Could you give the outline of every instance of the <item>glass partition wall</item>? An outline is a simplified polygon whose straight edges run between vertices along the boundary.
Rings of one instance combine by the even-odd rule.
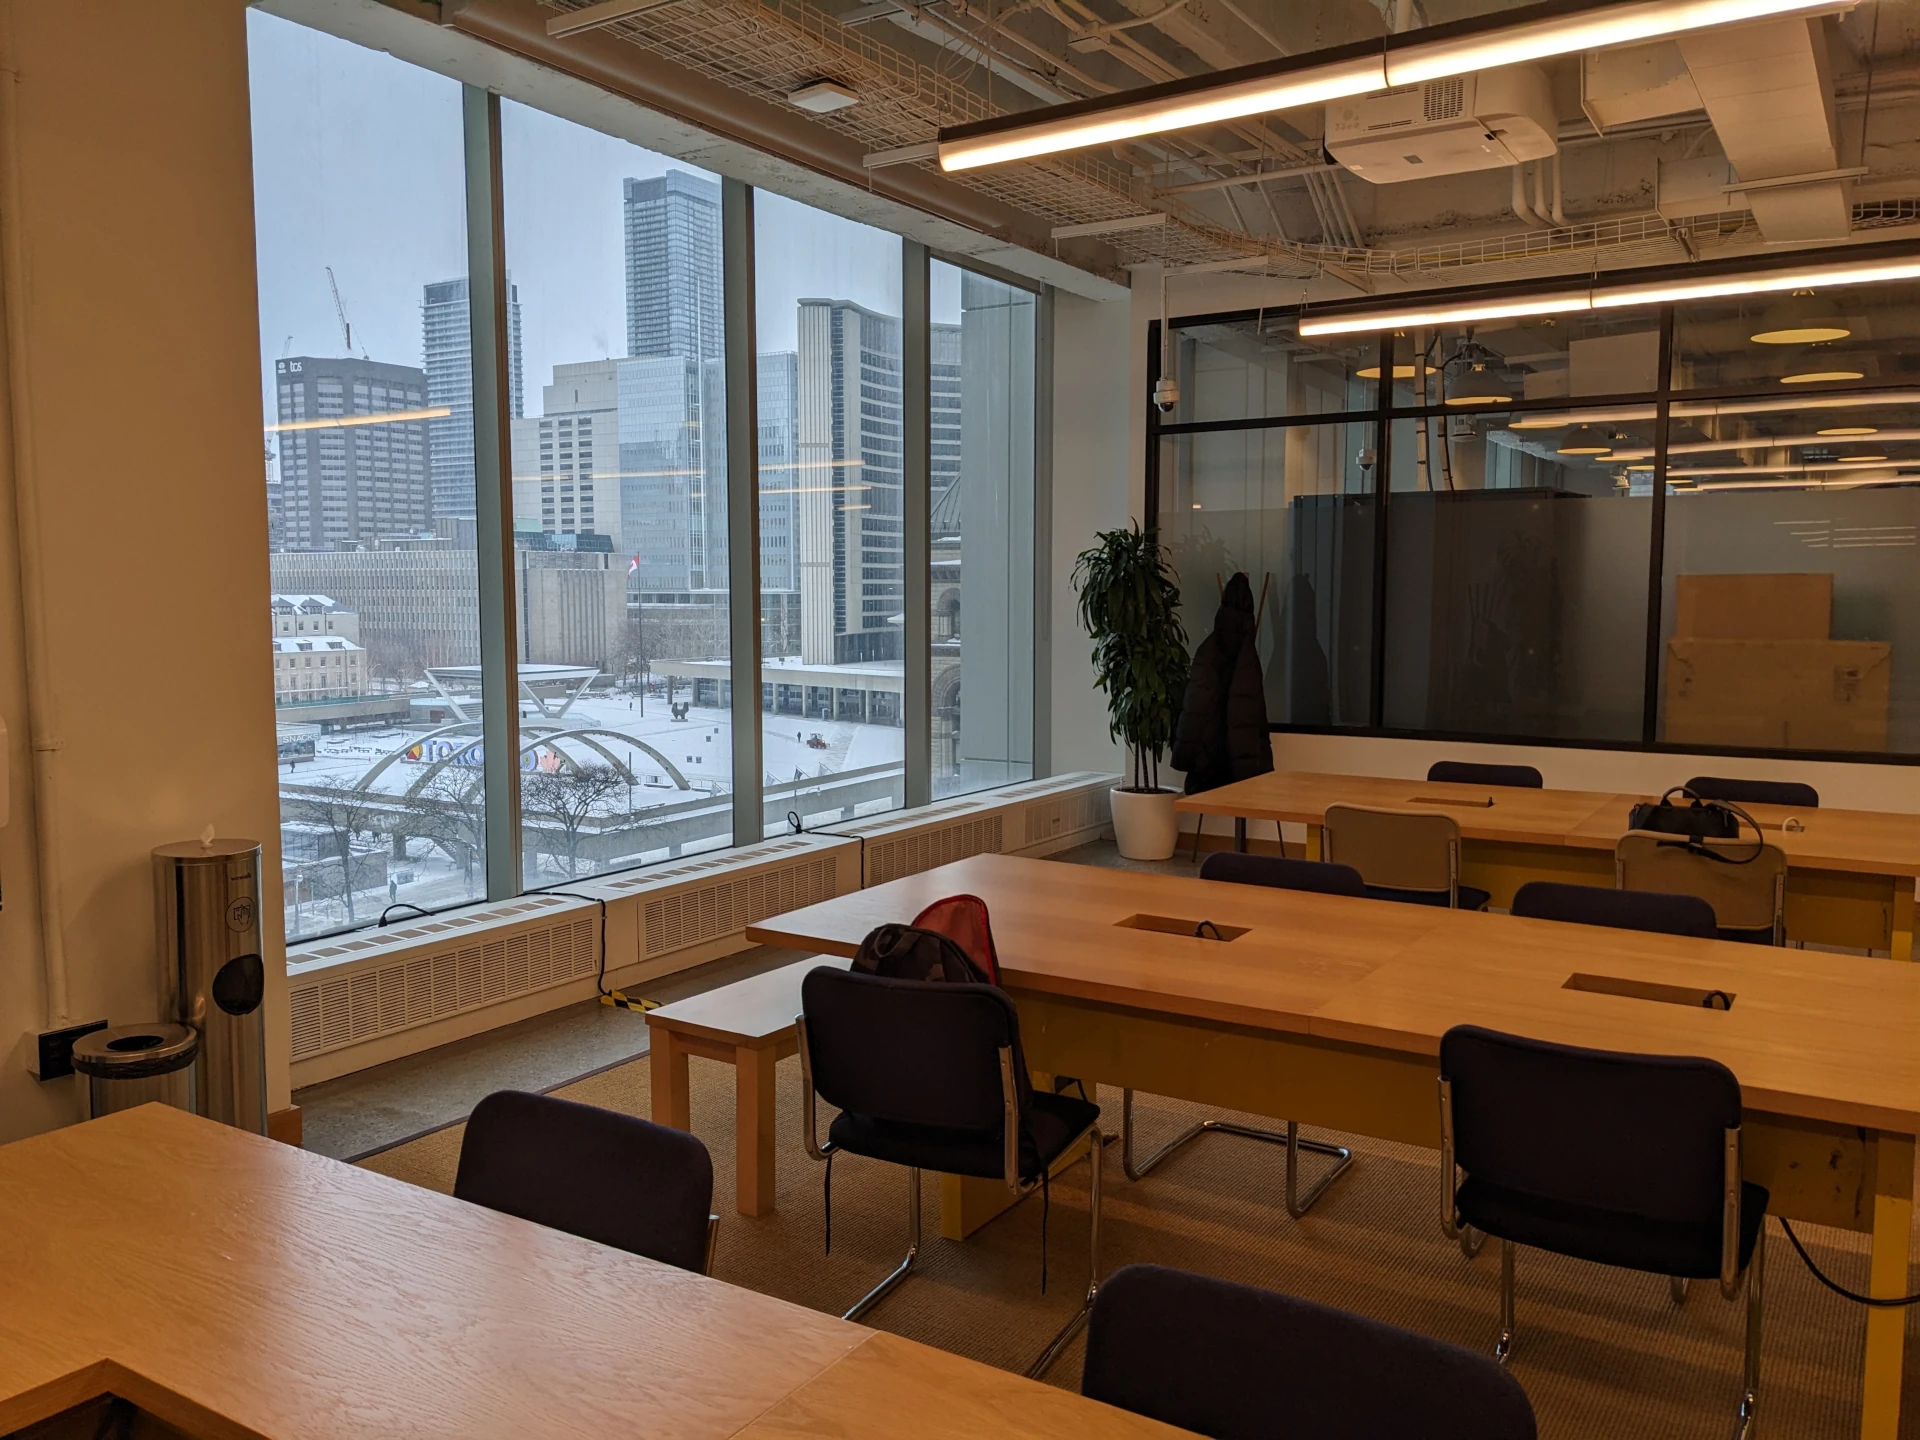
[[[288,935],[290,941],[740,844],[801,827],[823,830],[912,803],[1028,778],[1033,772],[1036,362],[1043,294],[939,259],[898,237],[744,185],[255,9],[250,11],[265,448]],[[757,513],[729,513],[729,435],[757,435]],[[760,773],[736,772],[736,692],[759,696]],[[728,336],[745,335],[755,363],[729,385]],[[738,606],[757,616],[758,657],[730,622]],[[496,236],[469,236],[467,217],[498,208]],[[930,623],[907,624],[910,599],[924,594]],[[928,412],[917,433],[905,412],[918,396]],[[908,533],[916,505],[932,534]]]
[[[1275,728],[1719,752],[1897,758],[1920,754],[1920,389],[1906,383],[1913,333],[1920,330],[1920,286],[1902,283],[1315,339],[1299,337],[1293,314],[1176,319],[1167,349],[1181,393],[1173,414],[1149,416],[1149,503],[1179,573],[1193,641],[1208,633],[1218,581],[1245,569],[1262,596],[1260,649]],[[1156,325],[1149,351],[1154,380],[1162,353]]]

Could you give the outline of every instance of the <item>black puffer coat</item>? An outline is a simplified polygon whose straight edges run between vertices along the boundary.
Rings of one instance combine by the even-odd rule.
[[[1236,573],[1225,587],[1212,632],[1196,650],[1170,756],[1172,766],[1186,771],[1185,788],[1190,795],[1273,770],[1262,669],[1256,650],[1256,616],[1250,581],[1245,573]]]

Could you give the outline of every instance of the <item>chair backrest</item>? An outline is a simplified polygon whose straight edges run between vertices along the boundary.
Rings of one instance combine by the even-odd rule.
[[[463,1137],[453,1195],[457,1198],[698,1273],[706,1268],[713,1180],[710,1155],[698,1137],[630,1115],[543,1095],[501,1090],[484,1098],[473,1111]]]
[[[1359,897],[1365,894],[1364,881],[1358,871],[1345,864],[1225,851],[1211,853],[1200,867],[1199,879]]]
[[[1745,863],[1730,863],[1688,850],[1687,843],[1672,835],[1635,831],[1622,836],[1616,844],[1616,872],[1619,889],[1698,896],[1710,905],[1722,930],[1773,930],[1776,944],[1780,941],[1787,863],[1785,853],[1776,846],[1762,844],[1756,857],[1754,839],[1692,842]]]
[[[1461,1025],[1442,1036],[1440,1074],[1451,1090],[1455,1162],[1474,1180],[1554,1201],[1668,1222],[1722,1226],[1726,1184],[1725,1132],[1741,1124],[1741,1093],[1737,1079],[1722,1063],[1706,1058],[1622,1053],[1562,1045]]]
[[[1220,1440],[1265,1440],[1281,1433],[1323,1440],[1379,1440],[1387,1435],[1422,1440],[1535,1440],[1536,1424],[1520,1384],[1493,1360],[1437,1340],[1296,1297],[1159,1266],[1124,1266],[1098,1289],[1089,1323],[1082,1388],[1087,1397]]]
[[[1358,870],[1367,885],[1422,892],[1453,892],[1458,882],[1459,827],[1452,817],[1443,813],[1410,812],[1345,805],[1328,806],[1324,816],[1324,857]]]
[[[1737,804],[1768,804],[1804,808],[1819,808],[1819,794],[1813,786],[1803,783],[1702,776],[1688,780],[1685,786],[1701,799],[1725,801]]]
[[[1714,907],[1699,896],[1533,881],[1522,885],[1514,896],[1510,912],[1515,916],[1713,939],[1718,931]]]
[[[839,1109],[886,1122],[986,1132],[1003,1130],[1005,1108],[999,1049],[1012,1048],[1019,1109],[1026,1110],[1031,1088],[1020,1046],[1017,1013],[1006,993],[995,986],[889,979],[822,966],[802,977],[802,1005],[812,1082],[816,1094]]]
[[[1429,782],[1445,782],[1523,788],[1543,788],[1543,778],[1539,770],[1531,766],[1512,764],[1493,764],[1452,761],[1438,761],[1431,765],[1426,777]]]

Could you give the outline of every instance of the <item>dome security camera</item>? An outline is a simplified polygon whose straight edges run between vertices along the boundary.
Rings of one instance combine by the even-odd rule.
[[[1363,446],[1358,452],[1355,458],[1357,465],[1364,470],[1371,470],[1376,462],[1376,453],[1372,448]]]
[[[1171,414],[1179,400],[1179,389],[1176,381],[1170,377],[1164,377],[1156,382],[1153,393],[1153,402],[1162,414]]]

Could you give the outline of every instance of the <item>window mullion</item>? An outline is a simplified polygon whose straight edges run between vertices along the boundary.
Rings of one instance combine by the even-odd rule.
[[[931,337],[929,256],[925,244],[903,240],[902,421],[902,534],[904,802],[907,807],[924,806],[931,800],[932,705],[931,700]]]
[[[753,189],[741,181],[722,180],[723,307],[731,714],[733,835],[735,845],[759,842],[766,834],[761,706],[762,680],[758,406]]]
[[[487,894],[493,900],[509,898],[522,890],[519,773],[518,650],[513,592],[513,545],[510,419],[510,371],[499,97],[469,84],[463,93],[476,518],[478,625],[480,643]]]

